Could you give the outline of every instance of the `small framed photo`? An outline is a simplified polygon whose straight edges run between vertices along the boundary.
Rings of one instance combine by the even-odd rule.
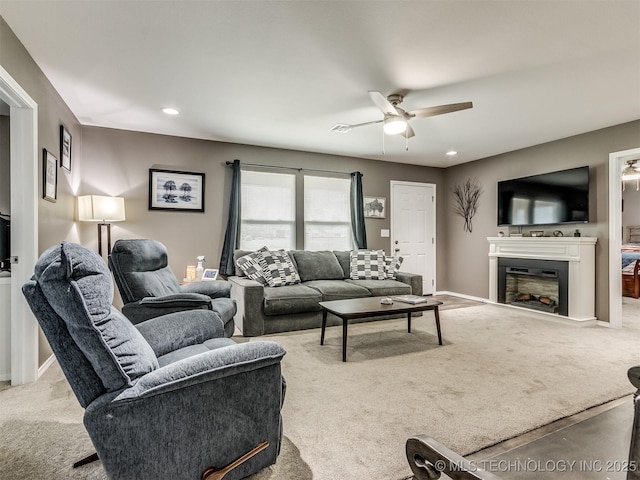
[[[201,173],[154,169],[149,169],[149,210],[168,210],[185,211],[204,212],[205,174]]]
[[[364,214],[365,218],[379,218],[381,219],[386,217],[386,197],[372,197],[364,196]]]
[[[70,172],[71,170],[71,157],[72,137],[70,133],[64,125],[60,125],[60,166]]]
[[[216,280],[218,275],[218,269],[206,269],[203,271],[202,280],[205,281],[212,280]]]
[[[43,149],[43,199],[52,202],[57,202],[57,179],[58,161],[56,157],[45,149]]]

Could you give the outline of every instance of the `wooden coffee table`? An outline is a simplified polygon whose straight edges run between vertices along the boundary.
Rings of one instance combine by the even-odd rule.
[[[385,297],[365,297],[365,298],[325,301],[319,303],[323,311],[321,338],[320,344],[323,345],[324,341],[327,317],[329,312],[341,318],[343,323],[343,331],[342,360],[346,363],[347,333],[349,320],[353,319],[403,313],[407,313],[408,323],[408,332],[411,333],[411,327],[412,313],[415,312],[433,310],[434,312],[439,344],[442,345],[442,340],[438,306],[443,302],[430,299],[425,302],[417,304],[413,304],[396,301],[391,305],[380,304],[380,299]]]

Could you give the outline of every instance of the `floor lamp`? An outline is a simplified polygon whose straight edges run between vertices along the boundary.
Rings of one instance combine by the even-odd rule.
[[[111,254],[111,222],[125,221],[125,206],[123,197],[115,197],[92,195],[78,196],[78,220],[83,221],[98,222],[98,252],[102,257],[102,240],[103,234],[102,229],[106,226],[107,238],[107,255]]]

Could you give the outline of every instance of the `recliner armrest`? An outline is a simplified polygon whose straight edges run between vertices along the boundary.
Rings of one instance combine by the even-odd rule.
[[[197,355],[175,362],[153,371],[141,377],[135,385],[121,392],[112,402],[117,402],[137,399],[161,394],[167,392],[262,368],[270,365],[279,364],[286,352],[278,343],[267,341],[259,342],[249,342],[221,348]]]
[[[123,314],[133,323],[137,324],[146,320],[163,315],[181,311],[199,309],[211,309],[211,303],[212,299],[208,296],[196,293],[179,293],[160,297],[146,297],[139,301],[125,304],[122,309]]]
[[[146,297],[139,301],[138,304],[145,305],[152,307],[161,307],[164,305],[185,306],[196,305],[209,305],[212,297],[199,293],[183,292],[185,293],[180,293],[168,295],[161,297]]]
[[[207,310],[190,310],[172,313],[153,318],[137,324],[136,327],[140,332],[158,357],[181,348],[202,343],[211,338],[225,338],[224,324],[217,313]]]
[[[206,281],[202,281],[180,285],[180,291],[184,293],[196,293],[206,295],[211,298],[230,298],[230,291],[231,287],[229,282],[221,280],[208,280]]]

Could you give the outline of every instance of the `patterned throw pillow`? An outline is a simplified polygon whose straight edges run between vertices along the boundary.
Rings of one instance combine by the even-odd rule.
[[[383,280],[386,278],[385,267],[384,254],[382,251],[374,250],[359,250],[357,251],[352,251],[350,255],[351,265],[351,273],[350,278],[354,280],[358,279],[379,280]]]
[[[384,256],[385,266],[385,273],[387,279],[397,279],[397,273],[399,270],[403,261],[403,257],[397,256],[399,257],[394,257]]]
[[[300,277],[289,255],[283,250],[278,251],[272,251],[262,252],[260,263],[263,276],[266,280],[269,286],[276,287],[287,285],[292,285],[300,283]]]
[[[268,252],[268,248],[265,246],[258,250],[242,257],[238,258],[236,262],[237,266],[242,270],[247,277],[264,285],[267,285],[268,283],[263,273],[263,269],[261,263],[263,252]]]

